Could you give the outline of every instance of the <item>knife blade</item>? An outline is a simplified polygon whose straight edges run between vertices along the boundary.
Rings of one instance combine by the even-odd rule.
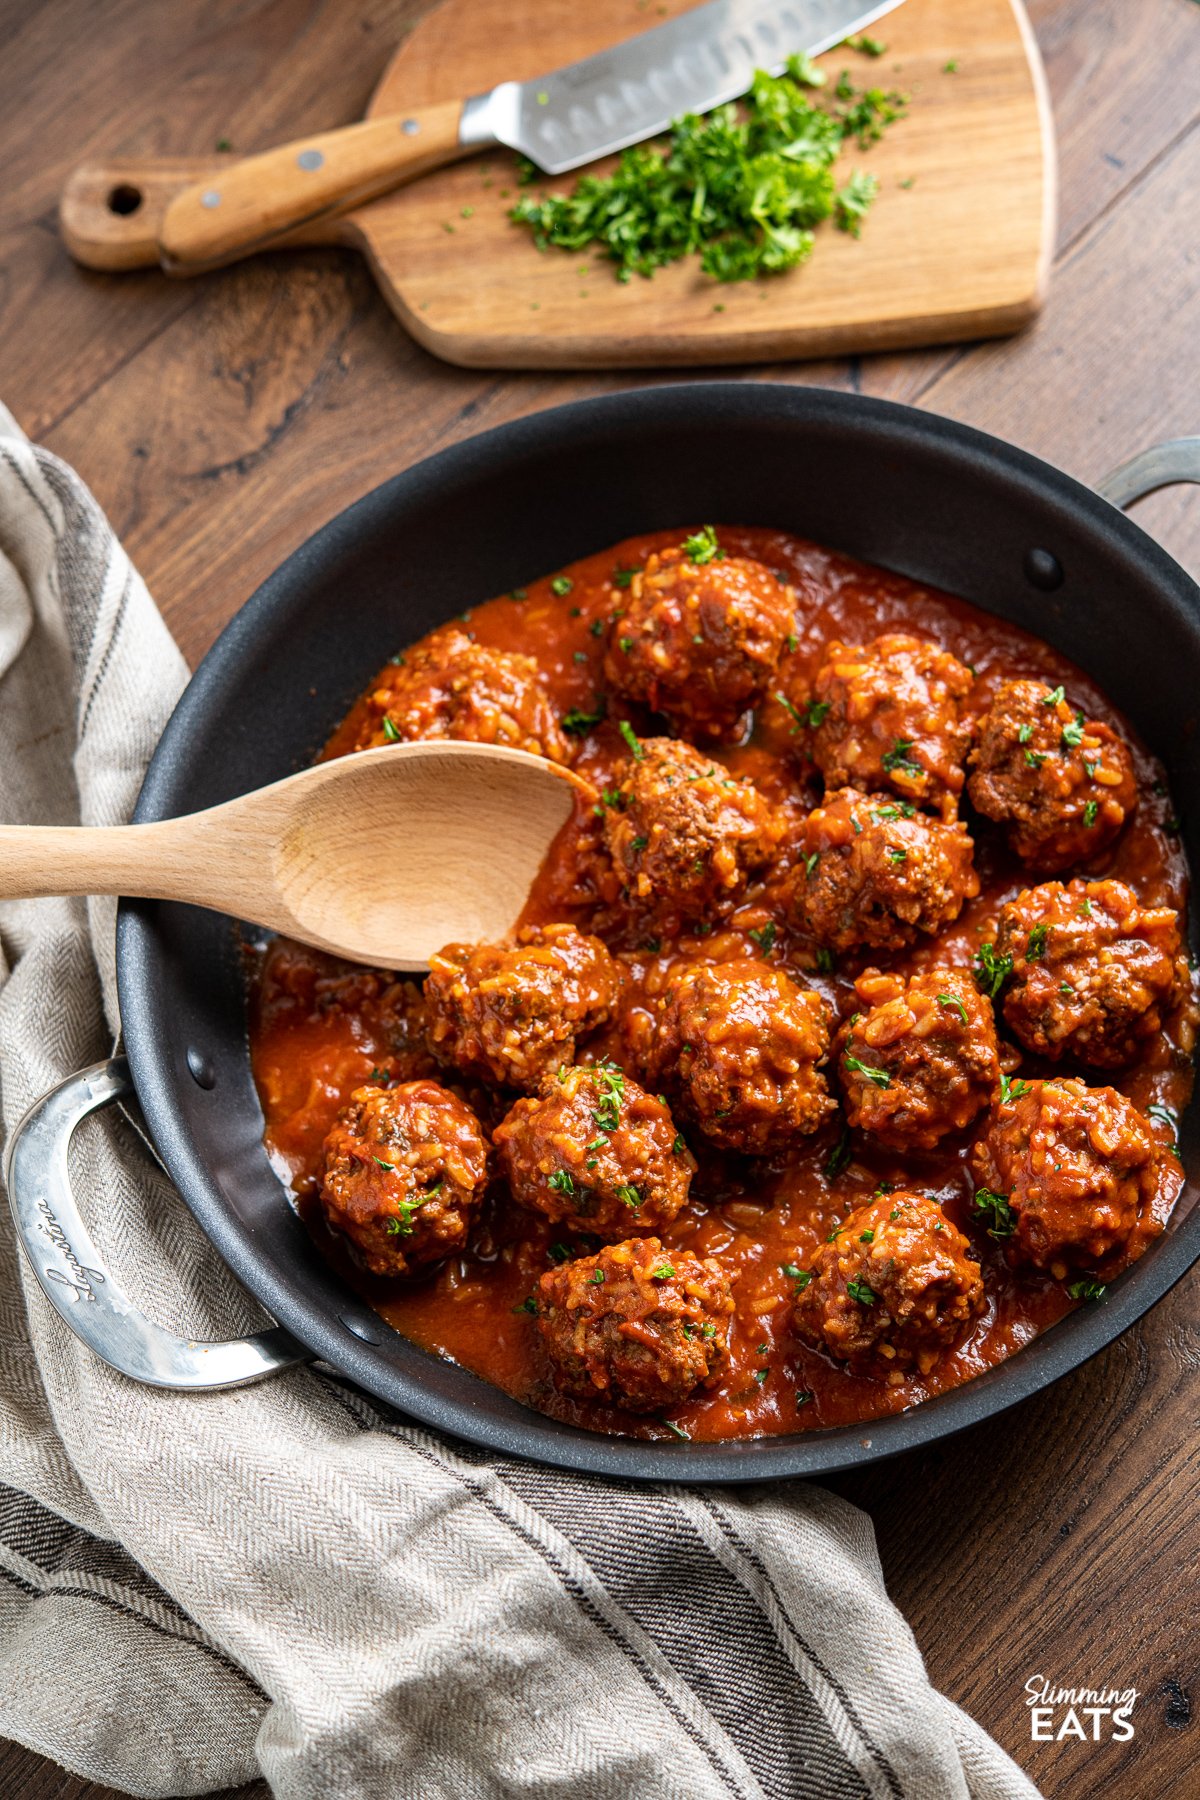
[[[548,175],[555,176],[662,132],[683,112],[704,113],[745,93],[759,67],[779,75],[792,54],[818,55],[893,10],[904,0],[772,0],[711,0],[703,5],[599,53],[524,83],[506,82],[465,102],[459,128],[459,145],[473,149],[499,143],[525,155]]]

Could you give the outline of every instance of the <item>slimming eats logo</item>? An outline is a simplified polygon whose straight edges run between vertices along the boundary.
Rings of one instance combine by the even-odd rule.
[[[1035,1741],[1056,1741],[1074,1738],[1083,1741],[1129,1741],[1136,1735],[1130,1715],[1139,1695],[1137,1688],[1103,1689],[1055,1687],[1041,1675],[1034,1675],[1025,1682],[1026,1703],[1031,1713],[1031,1738]]]

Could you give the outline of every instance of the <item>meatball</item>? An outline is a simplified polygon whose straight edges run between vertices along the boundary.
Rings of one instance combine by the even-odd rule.
[[[973,865],[973,843],[962,822],[946,822],[917,813],[912,804],[847,788],[835,793],[804,822],[792,891],[793,910],[802,929],[836,952],[853,948],[898,949],[914,941],[918,932],[935,934],[958,916],[964,901],[980,891]]]
[[[804,1341],[846,1363],[853,1373],[881,1376],[896,1384],[913,1368],[926,1375],[944,1351],[953,1346],[985,1308],[985,1293],[977,1262],[971,1258],[969,1242],[934,1201],[921,1193],[905,1190],[879,1195],[852,1212],[814,1258],[811,1270],[802,1277],[794,1308],[795,1330]]]
[[[829,1013],[820,995],[759,960],[744,958],[723,963],[686,965],[672,976],[661,1004],[652,1054],[663,1079],[678,1089],[682,1110],[710,1140],[725,1149],[753,1155],[769,1155],[816,1131],[835,1106],[820,1071],[829,1051]]]
[[[842,1025],[835,1042],[835,1059],[844,1093],[847,1120],[900,1153],[932,1150],[942,1138],[969,1125],[992,1102],[1000,1083],[1000,1063],[992,1008],[965,971],[944,967],[925,970],[909,978],[867,970],[854,984],[863,1008]]]
[[[357,750],[404,740],[451,739],[513,747],[566,764],[571,756],[537,663],[526,655],[485,647],[457,628],[449,625],[431,634],[389,666],[368,699],[368,715],[352,747]]]
[[[614,1241],[638,1230],[652,1231],[671,1221],[685,1204],[695,1163],[664,1102],[648,1094],[612,1062],[564,1068],[546,1080],[537,1096],[519,1099],[492,1135],[500,1166],[517,1201],[570,1228]]]
[[[363,1086],[354,1092],[325,1139],[321,1203],[329,1226],[349,1238],[367,1269],[378,1276],[401,1277],[461,1250],[487,1181],[487,1148],[477,1118],[460,1099],[432,1080],[418,1080],[390,1088]]]
[[[602,942],[563,923],[522,929],[514,945],[449,945],[433,956],[424,989],[429,1018],[429,1040],[437,1059],[467,1075],[530,1091],[557,1065],[573,1060],[577,1042],[608,1019],[618,996],[619,973]]]
[[[1003,1244],[1008,1262],[1049,1271],[1059,1280],[1075,1269],[1109,1277],[1134,1259],[1145,1245],[1134,1241],[1158,1229],[1151,1214],[1159,1179],[1157,1147],[1144,1116],[1114,1088],[1089,1088],[1078,1077],[1012,1082],[972,1152],[976,1212],[989,1221],[989,1234]]]
[[[1036,680],[1016,680],[1001,684],[980,724],[978,741],[969,759],[968,795],[978,812],[1005,826],[1011,848],[1020,859],[1040,871],[1055,872],[1093,856],[1113,840],[1136,805],[1137,794],[1131,756],[1124,742],[1105,724],[1087,720],[1066,701],[1062,686],[1051,690]]]
[[[1004,995],[1003,1014],[1008,1025],[1027,1050],[1056,1062],[1065,1055],[1090,1066],[1117,1069],[1135,1060],[1143,1044],[1162,1030],[1165,1017],[1184,995],[1188,979],[1177,912],[1167,907],[1142,909],[1133,890],[1116,879],[1088,882],[1078,878],[1065,885],[1055,882],[1026,890],[1002,909],[995,947],[1000,962],[1011,958],[1012,980]]]
[[[1011,959],[1011,982],[1004,997],[1004,1019],[1027,1050],[1056,1062],[1065,1056],[1099,1069],[1117,1069],[1135,1060],[1145,1041],[1158,1034],[1167,1015],[1187,990],[1187,963],[1176,912],[1170,907],[1143,907],[1125,882],[1076,880],[1029,887],[1002,909],[995,948],[1001,962]]]
[[[962,712],[974,680],[971,670],[933,642],[903,633],[887,633],[861,648],[831,641],[814,678],[806,710],[807,722],[812,726],[811,753],[831,789],[850,786],[868,790],[890,787],[905,800],[940,809],[944,817],[954,818],[964,782],[963,763],[970,744],[972,720]]]
[[[734,735],[744,714],[762,698],[795,623],[795,593],[763,565],[749,558],[724,556],[711,533],[702,533],[679,547],[653,553],[631,579],[627,598],[611,620],[604,659],[604,676],[611,691],[666,716],[677,730],[690,737],[717,738]]]
[[[623,770],[603,820],[605,840],[617,870],[634,900],[683,919],[696,919],[738,897],[750,873],[769,862],[781,837],[781,824],[767,801],[749,781],[732,778],[724,765],[710,761],[690,745],[673,739],[645,739]]]
[[[714,1259],[699,1259],[684,1250],[665,1251],[658,1238],[648,1237],[606,1246],[596,1255],[565,1262],[541,1277],[536,1297],[538,1327],[559,1390],[578,1398],[597,1400],[645,1413],[679,1405],[698,1387],[711,1387],[719,1378],[727,1361],[729,1320],[733,1310],[730,1279]]]

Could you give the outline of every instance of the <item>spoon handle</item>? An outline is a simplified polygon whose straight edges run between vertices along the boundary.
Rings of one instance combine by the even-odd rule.
[[[104,894],[180,900],[233,911],[245,876],[216,855],[218,844],[206,842],[209,834],[198,828],[200,814],[191,818],[113,827],[60,827],[0,826],[0,900],[48,895]]]

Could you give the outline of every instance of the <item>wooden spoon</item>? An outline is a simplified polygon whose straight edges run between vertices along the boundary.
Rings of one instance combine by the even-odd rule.
[[[424,969],[431,953],[450,941],[496,941],[512,930],[555,835],[571,816],[577,791],[594,800],[594,790],[571,772],[523,751],[456,741],[422,741],[374,749],[334,760],[216,807],[175,819],[112,828],[0,826],[0,899],[53,894],[115,894],[186,902],[241,918],[347,959],[395,970]]]

